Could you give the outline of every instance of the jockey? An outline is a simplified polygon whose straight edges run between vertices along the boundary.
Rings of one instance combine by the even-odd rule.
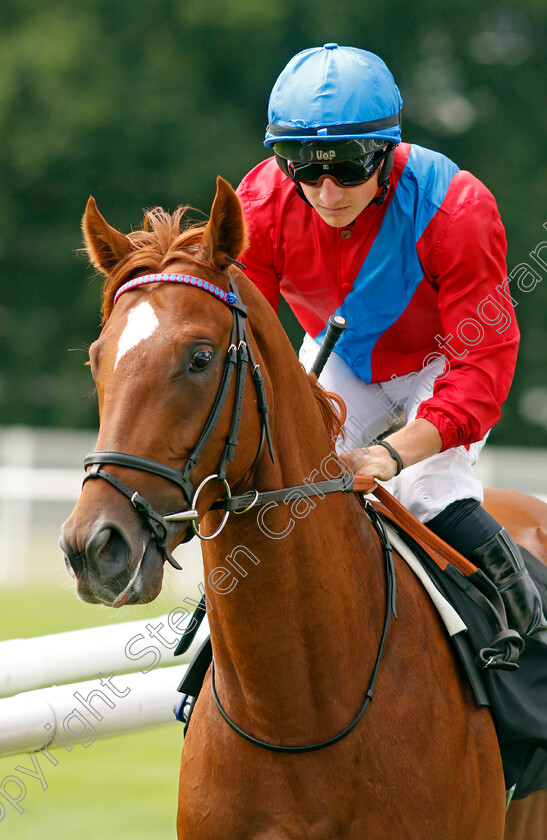
[[[547,625],[539,594],[510,535],[482,508],[483,489],[472,468],[507,395],[513,377],[519,337],[506,270],[506,239],[494,198],[482,183],[438,152],[401,142],[401,95],[383,60],[365,50],[330,43],[298,53],[281,73],[271,93],[265,144],[275,154],[251,170],[238,187],[251,241],[242,258],[248,276],[277,310],[280,291],[306,332],[299,358],[309,371],[331,314],[340,314],[349,322],[320,378],[322,386],[341,395],[348,407],[344,442],[338,444],[341,457],[358,473],[371,474],[381,481],[393,480],[393,494],[420,520],[489,575],[502,593],[510,625],[547,643]]]

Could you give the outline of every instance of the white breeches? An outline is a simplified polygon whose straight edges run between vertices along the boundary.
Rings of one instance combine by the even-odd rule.
[[[431,397],[434,379],[445,370],[443,361],[439,358],[422,370],[381,383],[365,384],[341,357],[333,351],[318,381],[324,388],[341,396],[346,405],[345,441],[337,444],[337,451],[365,447],[397,423],[404,425],[414,419],[420,402]],[[422,522],[428,521],[456,500],[470,498],[483,502],[483,488],[473,469],[486,438],[467,447],[458,446],[430,457],[415,465],[405,468],[392,482],[391,490],[396,498]],[[300,352],[300,361],[308,372],[320,347],[306,334]]]

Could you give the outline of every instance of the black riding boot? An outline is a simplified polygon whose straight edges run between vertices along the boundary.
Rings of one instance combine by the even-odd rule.
[[[525,566],[519,549],[505,528],[501,530],[471,553],[468,558],[477,566],[496,584],[505,605],[509,626],[533,636],[547,645],[547,621],[544,614],[540,595]]]

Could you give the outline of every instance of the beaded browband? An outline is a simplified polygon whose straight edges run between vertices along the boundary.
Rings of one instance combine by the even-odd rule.
[[[122,294],[143,285],[165,282],[190,285],[207,291],[212,294],[228,306],[233,306],[238,300],[236,295],[232,292],[227,292],[221,289],[210,282],[194,276],[181,274],[161,273],[154,273],[134,278],[120,286],[115,295],[114,300],[114,305]]]

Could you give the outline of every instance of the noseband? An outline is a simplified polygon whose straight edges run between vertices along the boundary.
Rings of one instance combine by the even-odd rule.
[[[256,390],[261,429],[259,445],[253,464],[258,458],[266,438],[271,459],[275,461],[268,416],[269,412],[264,385],[264,378],[249,346],[246,327],[247,309],[240,299],[234,280],[230,275],[230,292],[226,292],[209,282],[193,276],[177,274],[150,274],[135,278],[122,285],[115,295],[114,305],[122,294],[144,285],[167,282],[194,286],[211,294],[231,309],[233,316],[232,331],[221,381],[212,409],[194,449],[181,470],[145,457],[117,451],[95,451],[85,457],[84,466],[90,468],[83,481],[102,478],[129,499],[150,530],[163,557],[177,569],[181,568],[169,551],[167,521],[191,521],[194,533],[201,539],[213,539],[223,528],[230,511],[228,508],[218,530],[210,536],[201,535],[195,521],[198,517],[196,506],[198,497],[205,484],[214,479],[223,484],[228,498],[232,497],[226,478],[228,464],[234,459],[239,435],[248,363],[252,366],[251,376]],[[157,513],[143,496],[132,490],[114,475],[102,467],[107,464],[148,472],[173,482],[180,488],[189,506],[188,510],[163,516]],[[215,472],[202,481],[196,490],[190,478],[190,472],[197,463],[221,415],[229,390],[234,369],[236,373],[235,395],[230,428],[220,460]],[[248,498],[250,508],[256,499]]]

